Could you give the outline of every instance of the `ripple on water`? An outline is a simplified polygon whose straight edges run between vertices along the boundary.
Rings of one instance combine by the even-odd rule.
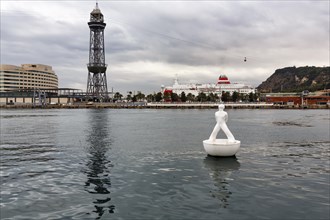
[[[9,119],[24,118],[29,118],[40,117],[38,118],[43,117],[47,118],[52,117],[54,117],[58,116],[54,114],[53,115],[49,114],[32,114],[28,115],[24,114],[22,115],[0,115],[0,118],[3,119]]]
[[[306,124],[300,122],[294,121],[277,121],[273,122],[274,125],[281,126],[289,126],[304,127],[312,127],[312,125]]]
[[[243,187],[248,187],[250,191],[258,194],[257,200],[272,201],[267,203],[267,206],[273,205],[279,208],[284,204],[291,203],[299,206],[303,206],[299,201],[306,201],[306,198],[313,198],[313,201],[329,201],[324,190],[329,188],[329,175],[330,163],[328,159],[329,151],[329,141],[315,141],[300,143],[295,141],[293,142],[274,142],[267,144],[262,144],[251,148],[248,155],[242,152],[241,162],[246,165],[240,169],[240,178],[244,179],[246,186],[241,186],[242,183],[238,183],[238,188]],[[301,216],[298,209],[290,210],[293,216]],[[322,202],[315,202],[315,206],[323,207],[326,211],[327,209]],[[252,157],[252,155],[257,155],[258,151],[263,153],[263,158],[257,157]],[[312,209],[316,213],[321,213],[319,208],[313,207]]]
[[[50,112],[46,110],[35,114],[58,115],[55,117],[20,117],[4,118],[5,130],[0,147],[1,179],[1,219],[18,219],[162,219],[285,219],[289,216],[293,218],[320,219],[329,217],[329,141],[318,140],[328,140],[324,128],[328,128],[328,124],[324,123],[315,111],[301,111],[301,118],[295,119],[297,111],[289,111],[284,114],[269,110],[247,111],[233,110],[229,113],[238,115],[238,119],[231,120],[229,126],[242,142],[241,149],[235,158],[228,159],[207,157],[203,149],[202,140],[209,135],[210,130],[214,125],[214,111],[202,110],[180,111],[86,110]],[[297,123],[289,125],[276,124],[272,121],[279,122],[287,121]],[[308,116],[316,114],[318,123],[311,122],[316,119]],[[15,115],[20,114],[15,111],[5,113]],[[27,115],[33,115],[32,111],[23,111]],[[212,125],[205,122],[212,118]],[[41,120],[47,128],[40,126]],[[32,123],[30,128],[25,122]],[[49,136],[50,130],[54,136]],[[14,138],[20,132],[20,137]]]

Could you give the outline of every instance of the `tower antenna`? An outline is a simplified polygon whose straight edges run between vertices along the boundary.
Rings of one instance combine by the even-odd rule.
[[[99,9],[98,4],[98,0],[96,0],[96,9]]]

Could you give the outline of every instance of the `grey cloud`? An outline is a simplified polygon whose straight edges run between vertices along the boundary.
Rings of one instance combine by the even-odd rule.
[[[98,2],[107,24],[105,35],[106,61],[109,65],[109,83],[116,88],[125,90],[131,87],[141,90],[145,89],[153,90],[174,77],[155,69],[135,75],[138,70],[122,72],[115,72],[113,67],[120,66],[128,66],[132,63],[141,61],[162,63],[169,66],[178,66],[178,74],[185,67],[201,68],[185,77],[196,80],[214,81],[214,76],[202,75],[205,68],[236,68],[245,69],[252,74],[245,76],[237,76],[233,73],[226,73],[234,75],[233,79],[244,80],[248,82],[263,81],[277,68],[281,68],[289,65],[329,65],[329,2],[269,1],[241,1],[235,2],[221,1],[201,2],[197,1],[185,2],[128,2]],[[73,85],[75,80],[80,84],[84,84],[87,76],[86,64],[88,60],[89,38],[88,18],[95,2],[77,1],[65,3],[47,2],[33,2],[45,10],[54,6],[74,9],[72,19],[66,20],[58,18],[57,11],[50,10],[48,16],[30,12],[32,4],[14,0],[15,4],[5,2],[11,6],[1,13],[1,59],[3,63],[17,64],[26,63],[44,63],[56,67],[63,82],[62,86]],[[27,10],[18,12],[14,9],[17,5]],[[248,62],[243,62],[244,57],[248,57]],[[146,73],[150,78],[143,77]],[[131,77],[135,80],[125,80]],[[260,74],[262,68],[264,73]]]
[[[11,20],[10,24],[3,20],[1,35],[2,48],[1,53],[3,57],[3,63],[9,63],[18,65],[22,63],[38,63],[42,60],[43,63],[54,66],[59,65],[65,65],[65,63],[72,61],[72,65],[77,58],[82,58],[84,53],[87,60],[88,58],[88,34],[87,26],[84,28],[63,22],[44,22],[48,19],[31,14],[25,14],[22,16],[14,16],[15,12],[14,10],[13,14],[6,15]]]

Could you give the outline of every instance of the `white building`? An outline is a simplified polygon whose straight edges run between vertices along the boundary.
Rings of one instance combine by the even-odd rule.
[[[210,84],[212,83],[206,84],[179,84],[177,77],[174,81],[174,84],[171,86],[162,86],[162,93],[166,92],[175,93],[179,95],[183,92],[187,95],[187,94],[191,93],[191,94],[196,96],[200,93],[202,92],[206,94],[214,93],[219,95],[223,92],[228,92],[231,94],[236,91],[236,92],[244,94],[255,93],[255,88],[249,85],[247,85],[240,83],[231,83],[228,78],[224,75],[220,75],[216,84]]]

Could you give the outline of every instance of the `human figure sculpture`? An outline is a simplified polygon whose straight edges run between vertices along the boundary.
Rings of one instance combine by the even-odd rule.
[[[228,120],[228,115],[224,110],[225,106],[223,104],[219,104],[218,108],[220,109],[215,114],[216,122],[217,122],[209,138],[209,141],[214,142],[216,141],[216,137],[218,133],[220,130],[221,129],[223,130],[227,137],[229,142],[235,142],[235,139],[233,135],[228,128],[226,124],[226,123]]]

